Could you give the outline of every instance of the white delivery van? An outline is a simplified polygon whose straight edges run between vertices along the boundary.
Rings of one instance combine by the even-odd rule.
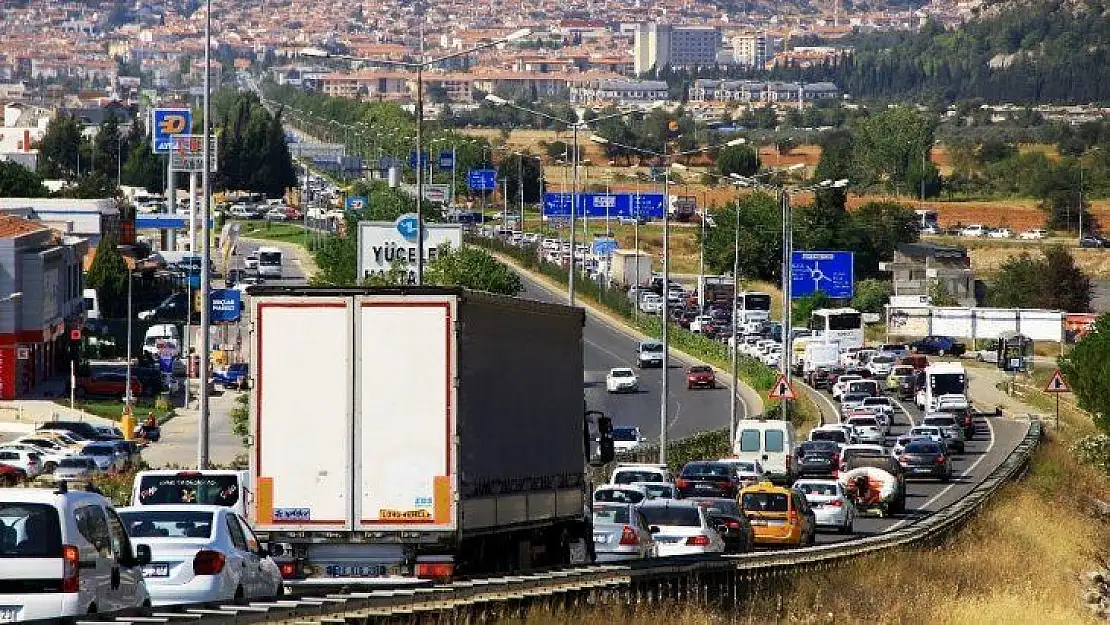
[[[181,344],[179,331],[176,325],[164,323],[151,325],[145,332],[143,346],[143,352],[155,357],[159,355],[159,348],[162,343],[171,342],[180,349]]]
[[[738,421],[733,449],[735,457],[741,460],[759,462],[768,476],[776,483],[793,483],[793,471],[792,460],[795,446],[797,441],[795,429],[792,423],[778,420],[749,420]]]
[[[86,318],[91,320],[96,319],[100,319],[101,313],[97,291],[93,288],[83,289],[84,306],[86,314]]]
[[[250,486],[249,470],[174,470],[141,470],[135,478],[130,506],[146,506],[170,504],[187,504],[218,505],[230,508],[240,515],[246,517],[253,502],[253,491]]]

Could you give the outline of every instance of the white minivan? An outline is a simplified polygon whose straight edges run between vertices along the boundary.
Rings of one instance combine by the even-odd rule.
[[[57,490],[42,488],[0,488],[0,622],[59,619],[101,612],[146,612],[150,606],[150,597],[141,571],[150,561],[150,547],[132,545],[121,521],[109,500],[97,493],[69,490],[63,481]]]
[[[137,472],[133,485],[131,506],[145,506],[169,504],[192,504],[215,505],[231,508],[242,517],[248,518],[250,507],[253,503],[253,492],[250,487],[249,470],[168,470],[149,470]]]
[[[797,442],[795,429],[792,423],[778,420],[761,420],[750,419],[739,421],[733,448],[734,456],[740,460],[760,462],[764,471],[774,482],[790,484],[793,480],[793,471],[792,460],[795,446]]]

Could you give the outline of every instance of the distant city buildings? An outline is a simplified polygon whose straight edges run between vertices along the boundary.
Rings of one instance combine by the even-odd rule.
[[[696,26],[677,26],[655,22],[647,22],[636,25],[633,56],[634,60],[634,71],[638,75],[665,67],[709,66],[717,64],[721,41],[721,33],[716,27]]]
[[[732,38],[733,56],[734,63],[740,66],[752,68],[764,68],[775,53],[775,39],[767,33],[759,32],[738,35]]]

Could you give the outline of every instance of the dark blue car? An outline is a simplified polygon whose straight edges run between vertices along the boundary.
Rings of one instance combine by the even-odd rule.
[[[914,353],[941,356],[961,356],[966,350],[966,345],[949,337],[943,336],[930,335],[916,341],[912,342],[909,346],[910,351]]]
[[[213,375],[213,382],[221,384],[226,388],[233,388],[241,389],[246,388],[249,374],[249,367],[248,363],[232,363],[222,370],[215,371]]]

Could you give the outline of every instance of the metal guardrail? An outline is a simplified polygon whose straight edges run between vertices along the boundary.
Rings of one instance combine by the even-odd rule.
[[[605,603],[649,603],[663,600],[737,602],[754,586],[767,579],[827,567],[886,550],[933,544],[969,520],[1005,483],[1024,472],[1042,435],[1042,423],[1031,419],[1025,437],[995,469],[959,501],[935,513],[911,520],[892,532],[846,542],[785,551],[757,552],[732,556],[672,558],[622,565],[601,565],[539,573],[455,582],[450,584],[409,589],[336,594],[279,601],[209,607],[185,607],[177,611],[159,610],[146,617],[115,617],[116,622],[149,623],[193,623],[199,625],[254,623],[444,623],[493,621],[519,615],[534,606],[567,609]],[[91,619],[80,623],[104,622]]]

